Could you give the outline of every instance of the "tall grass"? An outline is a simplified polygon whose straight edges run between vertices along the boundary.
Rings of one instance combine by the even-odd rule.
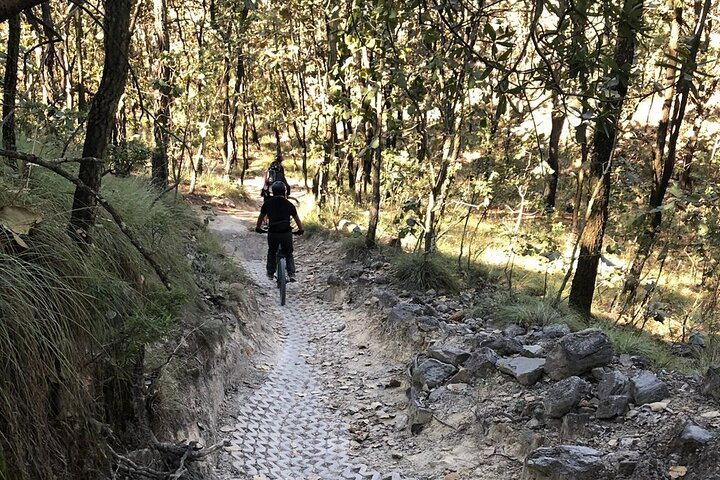
[[[394,264],[393,271],[396,278],[405,286],[412,289],[426,290],[431,288],[437,290],[455,292],[460,289],[461,284],[455,273],[451,264],[445,259],[437,255],[431,254],[401,254],[396,257]]]
[[[0,233],[0,348],[3,358],[0,368],[0,460],[0,478],[86,478],[87,471],[72,471],[77,464],[91,469],[96,461],[102,463],[102,455],[92,458],[98,444],[85,420],[89,417],[108,422],[121,417],[114,410],[119,400],[132,396],[127,391],[139,346],[161,340],[178,329],[182,311],[202,308],[189,256],[209,255],[197,253],[208,246],[198,241],[202,228],[185,205],[170,198],[155,202],[157,193],[147,187],[142,179],[105,177],[103,191],[144,245],[169,272],[175,290],[167,292],[152,270],[107,215],[100,212],[92,233],[93,243],[86,251],[75,245],[66,233],[73,188],[69,183],[51,174],[35,169],[30,179],[22,181],[9,175],[0,175],[0,206],[11,205],[26,206],[44,217],[25,239],[28,249],[21,249],[6,233]],[[217,260],[215,276],[228,275],[228,267]],[[72,460],[79,450],[88,458],[80,462]]]

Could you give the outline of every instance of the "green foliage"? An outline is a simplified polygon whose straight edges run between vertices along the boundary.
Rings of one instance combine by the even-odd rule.
[[[614,326],[600,323],[599,326],[608,336],[612,342],[618,354],[622,353],[641,356],[652,362],[652,364],[658,368],[664,368],[669,367],[676,368],[682,365],[682,361],[672,354],[667,344],[660,339],[656,338],[652,334],[629,327]]]
[[[441,291],[448,291],[455,292],[460,289],[461,284],[454,272],[450,263],[446,259],[439,255],[415,254],[400,254],[395,260],[393,268],[393,272],[398,281],[406,288],[424,290],[432,288]]]
[[[367,245],[365,236],[349,236],[342,239],[340,245],[340,250],[346,259],[351,260],[360,260],[365,258],[371,254],[371,250]]]
[[[115,175],[122,176],[127,176],[134,172],[142,171],[147,161],[152,157],[153,152],[151,148],[138,139],[132,139],[128,142],[117,145],[109,145],[108,150],[108,166]]]
[[[202,308],[191,262],[187,262],[187,254],[216,258],[220,249],[205,238],[203,242],[192,241],[204,231],[185,204],[168,198],[154,203],[156,194],[143,179],[106,177],[103,191],[141,241],[170,273],[175,290],[167,292],[141,256],[109,218],[101,213],[93,230],[93,244],[85,251],[75,246],[67,233],[67,214],[70,199],[68,182],[36,168],[29,180],[20,182],[10,176],[0,177],[0,207],[10,205],[25,206],[43,217],[23,239],[28,248],[19,246],[11,236],[0,232],[0,348],[4,355],[4,366],[0,388],[0,442],[8,467],[16,478],[50,478],[63,469],[50,460],[63,457],[64,439],[92,434],[73,424],[48,426],[48,402],[54,382],[60,384],[68,405],[90,411],[95,408],[88,386],[89,367],[120,380],[129,374],[136,350],[141,345],[162,341],[182,328],[183,311]],[[206,267],[224,279],[234,270],[218,262]]]

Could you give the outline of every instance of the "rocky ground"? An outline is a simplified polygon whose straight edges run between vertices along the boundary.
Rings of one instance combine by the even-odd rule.
[[[257,210],[225,207],[208,210],[211,227],[224,232],[223,239],[256,280],[259,303],[268,307],[265,343],[273,346],[254,358],[255,372],[228,400],[223,429],[234,441],[217,465],[221,479],[321,478],[516,479],[720,479],[716,464],[719,447],[720,407],[712,397],[720,392],[713,375],[705,379],[652,370],[644,359],[616,354],[606,336],[598,331],[571,332],[564,324],[525,329],[517,324],[497,330],[489,319],[468,317],[465,313],[483,292],[471,290],[452,298],[437,292],[408,292],[392,283],[391,266],[382,256],[353,261],[341,258],[337,243],[321,237],[297,240],[299,283],[290,287],[288,308],[276,307],[276,293],[261,273],[264,237],[248,232]]]

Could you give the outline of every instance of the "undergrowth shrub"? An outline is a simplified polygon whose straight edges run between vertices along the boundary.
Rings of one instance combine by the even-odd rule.
[[[15,479],[46,478],[88,478],[88,471],[73,471],[74,467],[97,469],[108,459],[98,450],[102,442],[88,426],[87,418],[110,423],[118,437],[132,435],[126,422],[133,416],[133,371],[143,371],[145,344],[165,341],[182,330],[203,331],[183,324],[204,308],[190,257],[210,260],[201,264],[214,279],[243,278],[224,259],[186,205],[170,196],[157,201],[158,192],[148,188],[144,179],[105,177],[102,191],[157,262],[168,271],[174,290],[167,291],[149,266],[106,213],[99,209],[90,247],[82,250],[69,239],[67,227],[73,189],[70,182],[36,168],[29,179],[21,180],[11,175],[0,175],[0,206],[21,206],[43,215],[41,221],[23,238],[28,248],[20,247],[9,233],[0,227],[0,351],[4,353],[0,373],[0,458],[4,458],[0,475]],[[77,452],[83,452],[86,461],[76,463]]]
[[[459,290],[462,285],[456,276],[452,266],[447,260],[439,256],[431,254],[409,254],[401,254],[396,258],[394,263],[393,272],[398,281],[408,288],[414,289],[425,290],[429,289],[444,290],[455,292]]]
[[[343,238],[340,243],[340,250],[347,260],[360,260],[368,257],[373,250],[367,246],[365,236],[349,236]]]
[[[527,328],[533,326],[543,326],[558,323],[565,323],[573,330],[578,330],[584,328],[585,324],[582,318],[560,305],[554,305],[550,300],[523,294],[518,294],[508,298],[508,300],[496,306],[492,315],[494,322],[504,326],[511,324],[518,324]]]

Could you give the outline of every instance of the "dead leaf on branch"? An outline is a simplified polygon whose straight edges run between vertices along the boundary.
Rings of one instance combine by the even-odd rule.
[[[24,248],[29,247],[19,235],[27,235],[30,231],[32,227],[42,219],[42,215],[34,213],[30,210],[23,207],[11,206],[0,207],[0,227],[8,231],[18,245]]]
[[[12,232],[21,235],[27,235],[32,227],[42,219],[42,215],[35,213],[30,210],[23,207],[11,206],[7,206],[0,208],[0,225],[1,225]]]

